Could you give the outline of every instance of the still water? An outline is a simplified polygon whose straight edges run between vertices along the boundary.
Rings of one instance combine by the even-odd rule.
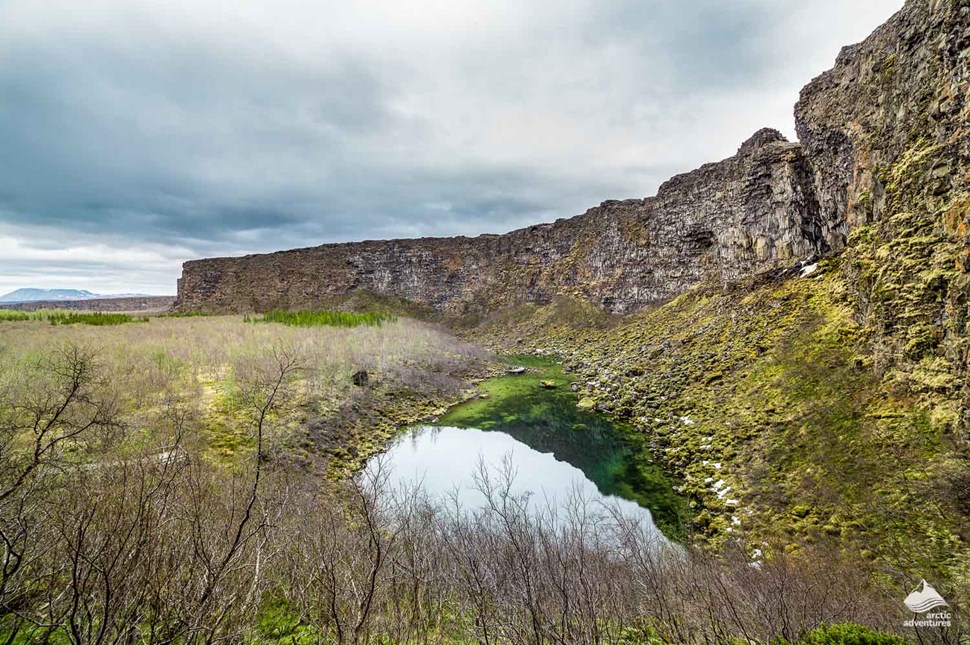
[[[515,495],[529,494],[530,507],[544,512],[553,511],[560,517],[567,516],[569,504],[580,498],[586,501],[594,513],[606,513],[608,505],[629,519],[637,520],[646,528],[655,529],[650,510],[630,500],[604,493],[577,467],[559,459],[551,452],[540,452],[501,431],[445,426],[421,426],[409,430],[392,445],[384,457],[383,467],[389,468],[389,485],[396,487],[410,487],[416,483],[432,497],[456,496],[464,509],[473,510],[485,505],[485,497],[478,487],[483,468],[489,477],[499,481],[507,471],[514,475],[510,492]]]
[[[530,368],[527,374],[490,379],[479,386],[485,396],[454,407],[436,423],[408,429],[390,445],[382,460],[393,486],[419,483],[424,491],[435,496],[456,494],[464,507],[472,509],[485,503],[483,494],[477,490],[476,477],[482,466],[495,478],[508,466],[515,474],[512,492],[530,494],[530,505],[558,511],[562,515],[571,496],[579,495],[596,505],[607,504],[650,527],[658,526],[669,537],[678,538],[683,516],[683,500],[673,492],[672,484],[654,463],[642,439],[631,430],[594,411],[577,408],[577,396],[569,387],[573,379],[552,361],[518,357]]]

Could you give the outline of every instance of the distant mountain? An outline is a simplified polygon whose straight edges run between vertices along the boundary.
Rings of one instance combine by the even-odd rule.
[[[79,300],[103,297],[99,295],[86,290],[68,289],[51,289],[21,288],[10,292],[0,297],[0,302],[22,302],[45,301]]]

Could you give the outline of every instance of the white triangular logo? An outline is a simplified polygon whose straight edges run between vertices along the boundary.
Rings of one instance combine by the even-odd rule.
[[[904,603],[909,610],[918,613],[922,613],[934,608],[949,605],[932,586],[923,579],[916,589],[905,598]]]

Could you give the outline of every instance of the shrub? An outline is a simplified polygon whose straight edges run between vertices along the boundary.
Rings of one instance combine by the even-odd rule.
[[[52,325],[79,324],[85,324],[99,326],[112,325],[116,325],[135,322],[148,322],[148,317],[134,317],[128,314],[118,313],[66,313],[57,312],[47,315]]]
[[[396,316],[388,313],[373,311],[360,313],[328,310],[284,311],[278,310],[269,312],[260,317],[245,316],[246,322],[270,322],[303,327],[323,326],[346,327],[354,327],[362,325],[379,326],[387,322],[392,322],[396,320]]]
[[[852,623],[843,623],[819,627],[810,631],[797,642],[798,645],[905,645],[909,642],[900,636],[875,631],[867,627]],[[776,645],[787,645],[789,641],[777,641]]]

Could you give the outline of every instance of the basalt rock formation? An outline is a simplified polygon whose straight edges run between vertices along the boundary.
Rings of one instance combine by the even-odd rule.
[[[970,605],[970,374],[970,0],[909,0],[901,11],[863,43],[843,49],[834,68],[815,79],[803,91],[795,111],[804,169],[811,238],[827,256],[792,270],[770,271],[739,280],[728,289],[702,284],[667,302],[597,330],[571,324],[578,315],[556,315],[556,309],[590,307],[558,301],[553,308],[522,307],[496,316],[475,330],[476,336],[554,352],[581,377],[581,403],[627,419],[664,467],[680,479],[679,491],[689,499],[695,533],[717,542],[738,541],[756,558],[770,545],[795,553],[835,539],[839,547],[877,565],[884,576],[913,581],[929,575],[953,607]]]
[[[412,300],[449,314],[481,313],[521,302],[546,302],[559,294],[581,297],[612,313],[626,313],[669,298],[704,280],[731,281],[751,273],[827,251],[842,240],[824,238],[826,227],[814,197],[811,171],[799,145],[787,142],[778,131],[764,129],[745,142],[735,156],[668,180],[653,198],[606,202],[580,216],[497,235],[380,241],[328,245],[261,255],[191,261],[184,265],[177,304],[179,309],[231,312],[310,307],[336,296],[361,289]]]
[[[327,245],[268,254],[185,262],[176,305],[179,310],[233,312],[310,307],[359,289],[408,299],[450,314],[482,313],[520,302],[544,303],[559,295],[579,296],[612,313],[627,313],[670,298],[703,281],[729,282],[798,260],[841,250],[853,229],[886,220],[888,184],[903,182],[914,199],[926,197],[935,205],[964,190],[967,178],[966,118],[968,7],[966,0],[909,0],[903,9],[864,42],[844,49],[832,70],[816,78],[803,91],[795,112],[800,143],[788,143],[777,131],[762,129],[743,144],[735,156],[670,179],[653,198],[606,202],[584,214],[499,235],[379,241]],[[966,207],[956,203],[947,224],[954,232],[966,230]],[[893,169],[917,174],[892,177]]]

